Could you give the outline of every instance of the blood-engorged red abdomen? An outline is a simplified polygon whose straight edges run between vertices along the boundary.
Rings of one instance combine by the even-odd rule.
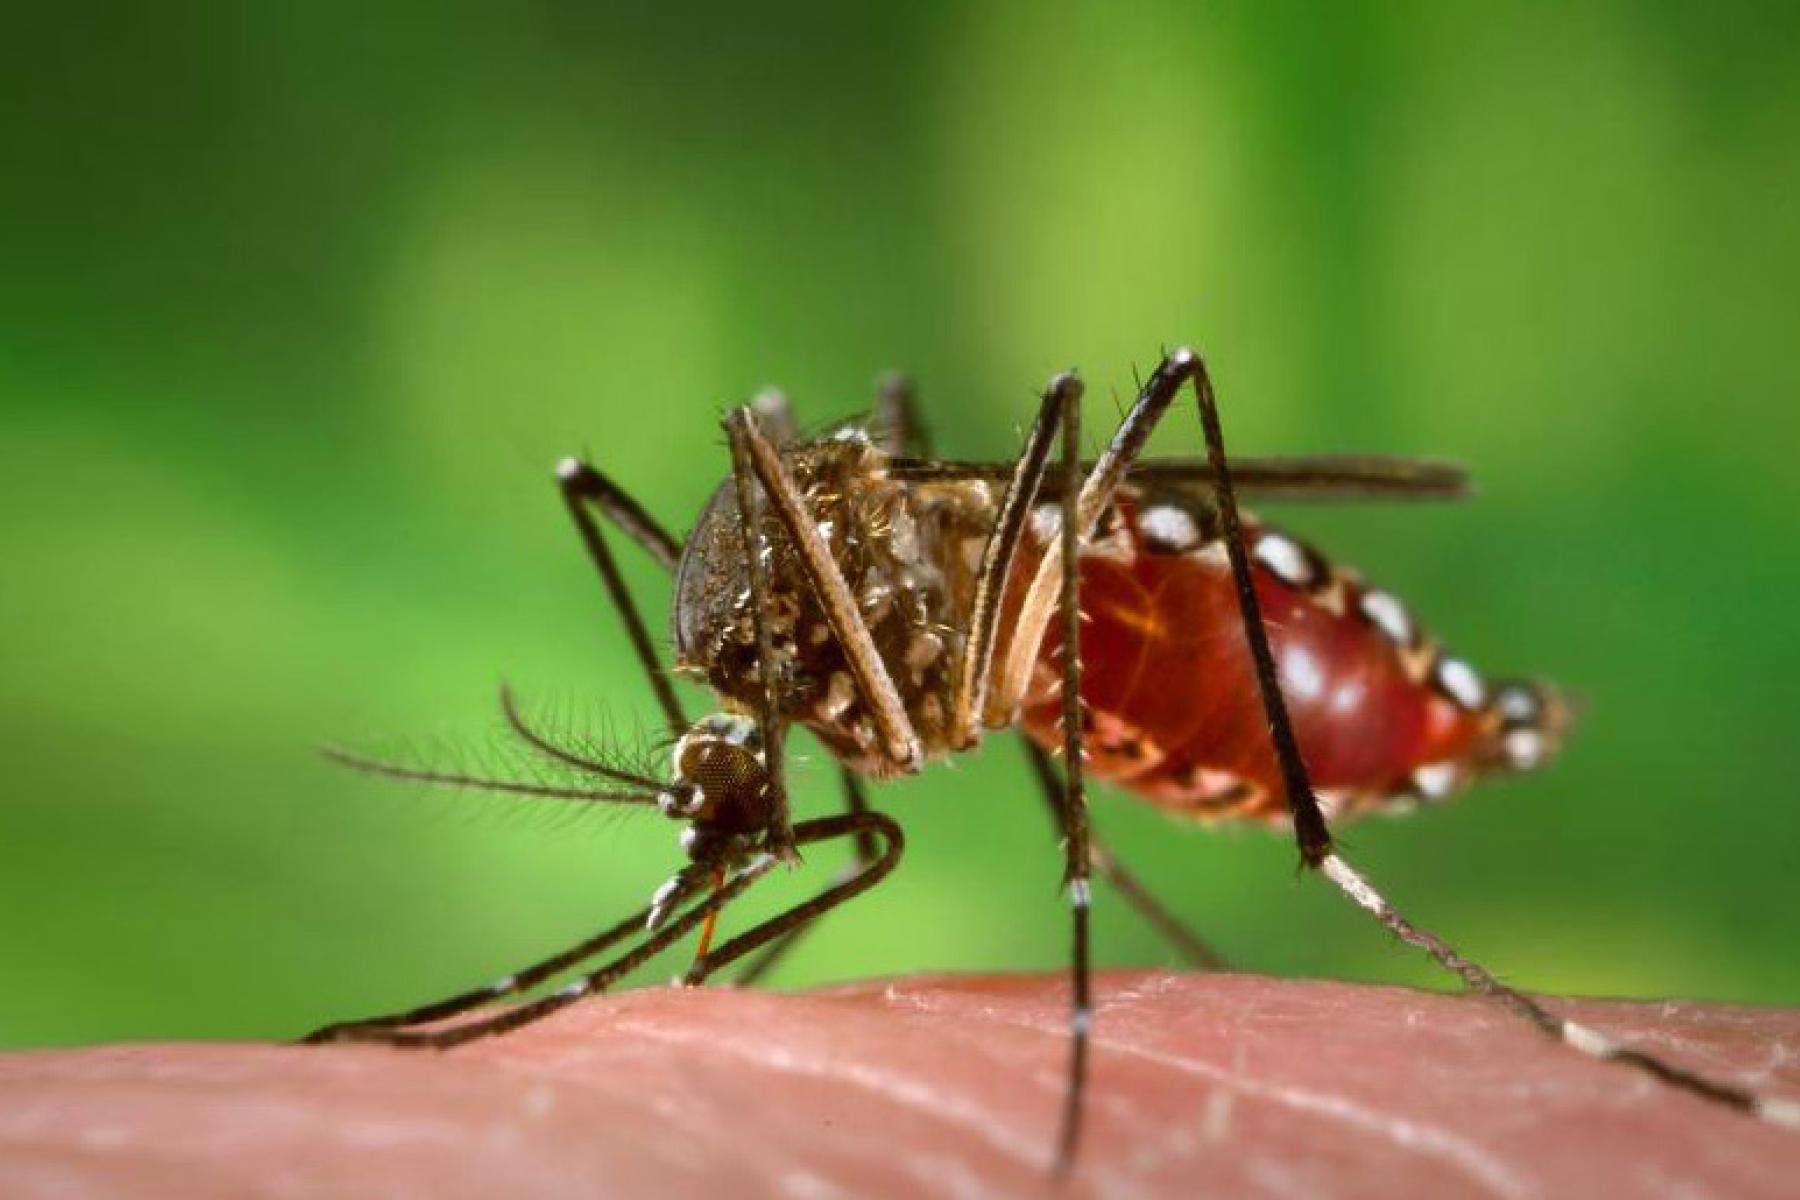
[[[1083,697],[1090,771],[1172,810],[1203,818],[1286,819],[1278,768],[1242,625],[1225,546],[1202,504],[1125,498],[1081,557]],[[1481,774],[1533,767],[1554,751],[1564,725],[1564,706],[1540,684],[1510,683],[1490,689],[1467,664],[1443,654],[1397,599],[1331,567],[1315,551],[1247,516],[1244,533],[1259,601],[1302,753],[1328,816],[1445,798]],[[1060,625],[1052,621],[1020,719],[1029,736],[1050,750],[1061,750]]]

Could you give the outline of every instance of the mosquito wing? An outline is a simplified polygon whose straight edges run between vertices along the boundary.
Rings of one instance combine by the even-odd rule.
[[[1229,469],[1236,490],[1265,497],[1305,500],[1447,500],[1465,498],[1472,490],[1467,472],[1460,465],[1440,460],[1386,456],[1313,456],[1233,458]],[[918,482],[980,479],[1005,482],[1015,469],[1012,463],[970,463],[901,458],[891,461],[890,472],[897,479]],[[1210,492],[1215,477],[1204,458],[1165,458],[1141,462],[1131,469],[1128,479],[1137,484],[1165,488],[1191,488]],[[1044,479],[1042,494],[1046,500],[1055,496],[1060,483],[1054,477]]]

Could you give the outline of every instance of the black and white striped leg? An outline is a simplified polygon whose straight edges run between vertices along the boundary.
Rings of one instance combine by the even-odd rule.
[[[1591,1057],[1639,1068],[1667,1084],[1783,1126],[1800,1129],[1800,1104],[1761,1096],[1745,1088],[1713,1080],[1648,1053],[1620,1045],[1591,1028],[1555,1016],[1533,998],[1503,984],[1479,964],[1463,956],[1441,938],[1412,924],[1335,850],[1310,782],[1277,681],[1275,665],[1251,579],[1213,387],[1201,359],[1187,348],[1169,356],[1164,365],[1184,372],[1194,383],[1228,554],[1238,594],[1243,628],[1251,652],[1260,693],[1281,769],[1303,864],[1322,873],[1340,891],[1403,941],[1420,949],[1474,991],[1504,1003],[1548,1035]]]
[[[1097,832],[1090,831],[1089,854],[1094,872],[1105,880],[1189,965],[1204,971],[1226,970],[1229,965],[1223,957],[1157,898],[1142,881],[1113,854]],[[1063,824],[1064,783],[1055,765],[1047,754],[1029,739],[1021,736],[1020,740],[1029,760],[1059,837],[1067,836]]]
[[[1063,557],[1060,596],[1063,644],[1062,678],[1064,758],[1062,823],[1066,853],[1065,884],[1070,907],[1072,931],[1070,1057],[1056,1161],[1057,1175],[1066,1175],[1074,1163],[1079,1144],[1086,1087],[1093,1009],[1091,993],[1090,938],[1091,893],[1088,820],[1080,694],[1082,677],[1078,547],[1080,535],[1077,506],[1082,477],[1080,457],[1080,399],[1084,388],[1071,373],[1053,379],[1048,392],[1060,399],[1063,489],[1060,537]]]
[[[427,1005],[401,1012],[330,1024],[303,1037],[302,1042],[316,1044],[338,1042],[383,1042],[408,1045],[425,1044],[416,1030],[404,1038],[397,1036],[415,1026],[424,1025],[458,1016],[507,997],[520,995],[644,930],[651,908],[646,907],[578,944],[486,985]],[[659,894],[658,902],[675,907],[688,902],[706,888],[713,870],[710,864],[691,864],[673,881],[678,885]],[[668,936],[659,942],[659,946],[674,939]],[[669,933],[666,925],[657,936]],[[698,920],[682,927],[691,928]]]
[[[1761,1096],[1748,1089],[1716,1081],[1650,1054],[1621,1045],[1591,1027],[1556,1016],[1531,997],[1501,983],[1481,965],[1466,958],[1438,936],[1418,928],[1392,907],[1360,873],[1333,851],[1323,859],[1319,869],[1335,885],[1397,937],[1424,952],[1445,969],[1459,976],[1471,990],[1501,1001],[1550,1036],[1591,1057],[1637,1067],[1665,1083],[1786,1127],[1800,1130],[1800,1102]]]
[[[737,899],[775,866],[775,856],[762,852],[729,876],[724,886],[708,891],[716,865],[694,864],[678,875],[677,895],[659,894],[656,903],[673,912],[691,905],[652,930],[636,948],[548,995],[487,1016],[445,1028],[419,1029],[411,1026],[455,1016],[502,996],[519,993],[645,927],[652,909],[641,909],[611,929],[559,955],[477,991],[404,1014],[327,1026],[304,1040],[316,1043],[374,1043],[412,1049],[448,1049],[477,1039],[506,1033],[543,1019],[587,996],[605,991]],[[694,965],[702,980],[710,964],[723,965],[796,923],[803,922],[875,885],[899,861],[904,839],[895,821],[871,812],[858,817],[842,816],[804,822],[793,829],[796,846],[867,833],[881,838],[887,845],[874,866],[856,879],[843,883],[734,939]]]

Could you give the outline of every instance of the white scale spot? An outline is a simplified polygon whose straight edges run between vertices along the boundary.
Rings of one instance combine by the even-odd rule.
[[[1314,572],[1305,551],[1293,540],[1277,533],[1263,533],[1258,540],[1252,553],[1257,561],[1290,586],[1301,588],[1309,587],[1314,581]]]
[[[1087,909],[1091,907],[1091,890],[1089,881],[1085,879],[1076,879],[1070,883],[1070,904],[1073,909]]]
[[[588,980],[582,979],[573,982],[563,988],[556,994],[560,997],[566,997],[570,998],[582,995],[589,989]]]
[[[819,702],[818,707],[820,715],[824,720],[834,722],[840,719],[850,708],[855,697],[854,682],[848,673],[840,671],[831,673],[826,692]]]
[[[1323,663],[1304,645],[1296,644],[1289,647],[1280,662],[1280,684],[1290,703],[1311,703],[1319,699],[1325,688],[1325,674]]]
[[[1083,1007],[1075,1010],[1072,1017],[1072,1033],[1078,1037],[1085,1037],[1090,1034],[1092,1026],[1092,1013],[1090,1009]]]
[[[1428,800],[1438,800],[1448,797],[1456,788],[1460,778],[1460,771],[1456,763],[1444,762],[1419,767],[1412,774],[1412,785],[1419,795]]]
[[[517,987],[517,978],[513,975],[509,975],[494,981],[488,988],[489,993],[497,996],[509,993]]]
[[[1545,738],[1535,729],[1515,729],[1503,735],[1502,745],[1509,767],[1520,770],[1529,770],[1539,765],[1545,755]]]
[[[1471,666],[1462,660],[1453,658],[1440,659],[1436,667],[1436,680],[1441,690],[1463,709],[1473,711],[1480,709],[1486,698],[1486,688],[1480,677]]]
[[[1387,911],[1386,902],[1365,878],[1335,853],[1326,855],[1320,867],[1326,876],[1360,906],[1379,917],[1385,916]]]
[[[1515,686],[1505,688],[1499,692],[1496,703],[1499,711],[1506,722],[1514,724],[1525,724],[1537,721],[1541,715],[1541,706],[1537,694],[1529,688]]]
[[[582,463],[575,457],[565,457],[556,464],[555,473],[560,480],[569,481],[579,476],[583,471]]]
[[[1402,647],[1410,645],[1414,638],[1414,624],[1406,608],[1396,597],[1384,591],[1372,590],[1362,594],[1359,605],[1362,614],[1389,642]]]
[[[1155,548],[1175,552],[1184,552],[1198,546],[1200,539],[1200,530],[1197,523],[1189,513],[1175,506],[1161,505],[1146,509],[1137,515],[1137,528],[1141,536]]]
[[[1035,506],[1030,517],[1030,526],[1033,537],[1038,543],[1047,543],[1057,537],[1060,529],[1060,506],[1053,503],[1046,503]]]

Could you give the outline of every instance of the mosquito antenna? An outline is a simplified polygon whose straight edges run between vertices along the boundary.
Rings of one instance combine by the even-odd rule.
[[[530,726],[517,706],[516,698],[510,686],[503,684],[500,690],[500,701],[503,713],[511,729],[522,739],[545,756],[579,770],[647,789],[654,794],[663,785],[652,779],[589,758],[556,744]]]
[[[328,760],[364,773],[403,780],[554,799],[653,805],[656,801],[656,789],[646,792],[632,792],[597,790],[529,783],[408,767],[365,757],[337,747],[325,746],[319,751]]]

